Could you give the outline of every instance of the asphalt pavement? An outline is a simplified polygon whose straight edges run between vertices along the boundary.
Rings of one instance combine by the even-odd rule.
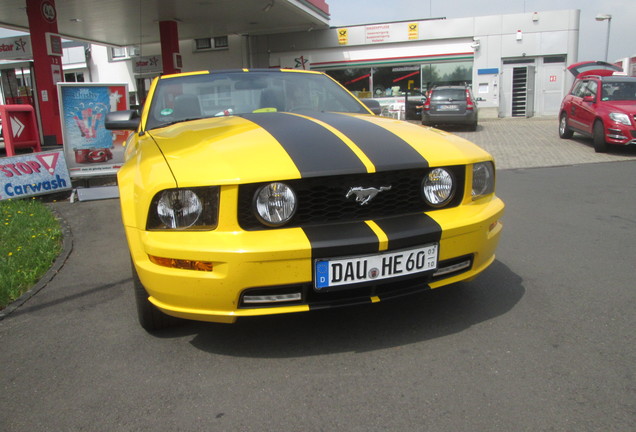
[[[496,155],[498,171],[498,193],[507,204],[497,261],[474,281],[389,302],[360,307],[240,320],[234,326],[194,322],[156,335],[147,334],[137,324],[128,255],[117,200],[50,203],[62,219],[66,235],[64,251],[53,268],[29,296],[6,310],[0,323],[0,431],[392,431],[632,431],[636,417],[636,297],[634,293],[636,226],[636,150],[624,149],[607,154],[595,154],[590,139],[559,140],[556,119],[484,119],[477,132],[453,131],[478,143]]]

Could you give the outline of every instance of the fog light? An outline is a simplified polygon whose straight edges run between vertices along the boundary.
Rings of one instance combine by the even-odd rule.
[[[302,297],[300,293],[292,293],[288,294],[266,295],[244,295],[243,300],[244,304],[253,304],[274,303],[300,301]]]
[[[210,272],[213,271],[213,263],[204,261],[184,260],[169,258],[156,257],[149,255],[149,258],[152,263],[162,266],[172,268],[191,270]]]
[[[470,267],[471,265],[471,260],[467,260],[449,266],[443,267],[437,270],[433,275],[434,277],[443,275],[459,271]]]

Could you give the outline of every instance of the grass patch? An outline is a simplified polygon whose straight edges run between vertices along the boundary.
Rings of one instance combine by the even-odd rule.
[[[50,210],[36,198],[0,201],[0,309],[4,308],[10,303],[33,286],[48,270],[60,252],[62,241],[62,231],[58,221]]]

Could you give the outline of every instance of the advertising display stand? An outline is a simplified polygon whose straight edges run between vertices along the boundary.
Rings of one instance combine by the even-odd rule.
[[[128,88],[126,84],[82,83],[58,83],[57,85],[62,123],[63,144],[70,175],[73,179],[83,179],[88,187],[91,178],[108,176],[113,177],[123,163],[124,144],[129,134],[129,131],[109,131],[103,125],[107,113],[128,109]],[[76,188],[71,199],[85,200],[113,198],[118,196],[117,188],[113,186]]]

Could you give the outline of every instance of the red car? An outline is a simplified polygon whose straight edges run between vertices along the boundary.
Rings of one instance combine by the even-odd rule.
[[[597,61],[577,63],[567,68],[577,77],[569,93],[562,102],[559,114],[559,137],[565,139],[571,138],[574,132],[593,138],[595,152],[606,152],[609,145],[636,145],[636,77],[613,75],[617,71],[621,71],[620,67],[604,62]]]

